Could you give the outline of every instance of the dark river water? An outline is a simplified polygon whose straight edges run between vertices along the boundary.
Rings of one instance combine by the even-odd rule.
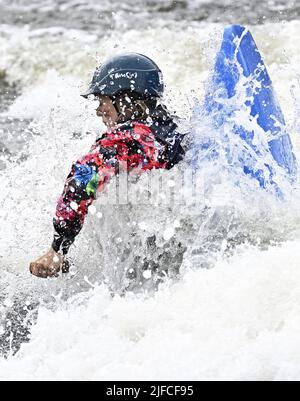
[[[185,20],[187,25],[193,21],[199,21],[234,23],[260,24],[267,21],[272,22],[296,19],[300,17],[300,5],[299,0],[279,0],[255,1],[241,0],[237,1],[229,0],[217,0],[213,1],[205,0],[163,0],[159,1],[133,0],[120,1],[116,0],[107,1],[83,0],[56,1],[42,0],[0,0],[0,23],[21,25],[29,24],[33,27],[44,27],[63,26],[67,28],[72,28],[88,30],[98,29],[100,27],[108,29],[114,29],[115,17],[122,18],[124,23],[129,25],[136,24],[142,26],[160,24],[162,19],[166,22]]]

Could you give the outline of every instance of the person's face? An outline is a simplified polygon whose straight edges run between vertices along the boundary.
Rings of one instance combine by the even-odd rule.
[[[117,112],[114,106],[112,101],[108,96],[100,95],[96,97],[99,102],[99,105],[96,111],[97,116],[102,118],[104,124],[108,127],[113,127],[117,124],[118,116]]]

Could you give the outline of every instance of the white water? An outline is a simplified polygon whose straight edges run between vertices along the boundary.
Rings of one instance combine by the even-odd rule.
[[[299,311],[299,285],[300,275],[298,266],[299,242],[289,242],[280,247],[275,247],[266,252],[259,252],[255,249],[240,249],[230,262],[219,261],[214,269],[191,272],[183,276],[180,283],[163,289],[153,298],[148,299],[133,297],[111,299],[105,287],[97,287],[83,297],[76,297],[60,304],[58,312],[41,309],[37,325],[33,329],[31,343],[24,346],[18,356],[0,364],[1,378],[88,379],[191,379],[210,378],[268,380],[299,378],[299,336],[300,332]]]
[[[34,119],[31,129],[40,134],[32,136],[24,153],[29,157],[20,164],[8,163],[6,169],[0,172],[4,190],[1,196],[0,264],[2,272],[1,286],[5,300],[1,313],[19,293],[26,298],[42,299],[36,324],[32,330],[30,344],[23,344],[18,354],[6,360],[0,358],[0,378],[136,379],[195,379],[208,378],[276,380],[300,378],[299,313],[300,287],[298,263],[299,256],[300,218],[297,190],[285,204],[279,204],[271,196],[254,190],[250,183],[240,190],[231,185],[229,173],[221,167],[204,167],[214,179],[203,205],[210,206],[212,213],[202,214],[198,209],[184,206],[167,208],[161,205],[150,211],[147,207],[134,208],[96,205],[104,216],[90,215],[72,253],[76,261],[72,275],[49,281],[42,281],[29,277],[27,270],[29,262],[50,246],[52,234],[52,215],[65,178],[73,161],[89,149],[100,126],[91,105],[77,97],[96,62],[122,50],[145,52],[161,66],[167,81],[167,103],[185,117],[190,115],[187,99],[191,90],[201,99],[203,87],[221,38],[222,25],[193,23],[186,32],[177,27],[140,31],[130,30],[100,39],[95,36],[77,31],[58,30],[30,31],[26,28],[1,27],[0,36],[0,70],[5,71],[9,81],[21,81],[24,94],[16,100],[7,113],[10,117]],[[300,56],[298,50],[300,23],[296,21],[283,24],[268,24],[251,28],[258,45],[262,50],[286,116],[297,154],[299,154],[299,76]],[[176,283],[167,283],[153,296],[128,294],[124,297],[111,297],[109,288],[113,287],[116,294],[122,287],[122,278],[114,267],[128,240],[131,247],[131,258],[146,252],[146,241],[149,236],[156,234],[158,247],[163,248],[174,232],[174,247],[180,242],[188,248],[184,258],[181,279]],[[196,269],[200,261],[191,253],[198,241],[205,248],[207,260],[214,265],[213,269]],[[163,173],[169,180],[188,167],[184,164],[173,171]],[[245,237],[245,243],[226,253],[227,244],[240,242]],[[135,229],[140,243],[130,240],[130,234]],[[92,134],[74,139],[72,133],[88,132]],[[103,280],[103,273],[108,284],[92,285]],[[213,252],[213,246],[220,243],[222,235],[220,248]],[[137,185],[143,191],[143,177]]]

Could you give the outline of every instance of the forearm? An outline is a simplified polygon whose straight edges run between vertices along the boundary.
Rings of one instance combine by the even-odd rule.
[[[67,253],[70,247],[81,230],[88,212],[88,208],[92,203],[94,199],[94,195],[91,193],[87,193],[86,185],[76,182],[76,178],[72,177],[71,173],[67,180],[62,194],[57,203],[56,212],[53,222],[55,232],[52,247],[56,252],[61,251],[65,254]]]
[[[61,251],[63,254],[67,254],[71,245],[72,245],[76,237],[79,233],[81,231],[82,225],[81,221],[79,219],[75,219],[72,221],[60,221],[56,216],[53,220],[53,224],[55,231],[53,240],[52,245],[53,250],[57,252]]]
[[[70,247],[81,230],[88,212],[88,208],[93,202],[96,197],[98,187],[102,182],[98,173],[103,165],[103,160],[100,156],[99,149],[94,149],[94,153],[90,153],[74,164],[65,184],[63,193],[59,199],[56,209],[56,214],[53,221],[55,232],[52,247],[56,252],[60,250],[66,255]]]

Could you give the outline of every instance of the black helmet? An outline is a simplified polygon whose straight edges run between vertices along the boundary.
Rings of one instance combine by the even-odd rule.
[[[110,97],[116,96],[120,92],[133,92],[143,98],[157,98],[162,96],[164,88],[162,73],[158,66],[148,57],[137,53],[128,53],[116,56],[110,59],[95,71],[93,78],[88,90],[80,96],[87,97],[92,94],[97,95],[106,95]]]

